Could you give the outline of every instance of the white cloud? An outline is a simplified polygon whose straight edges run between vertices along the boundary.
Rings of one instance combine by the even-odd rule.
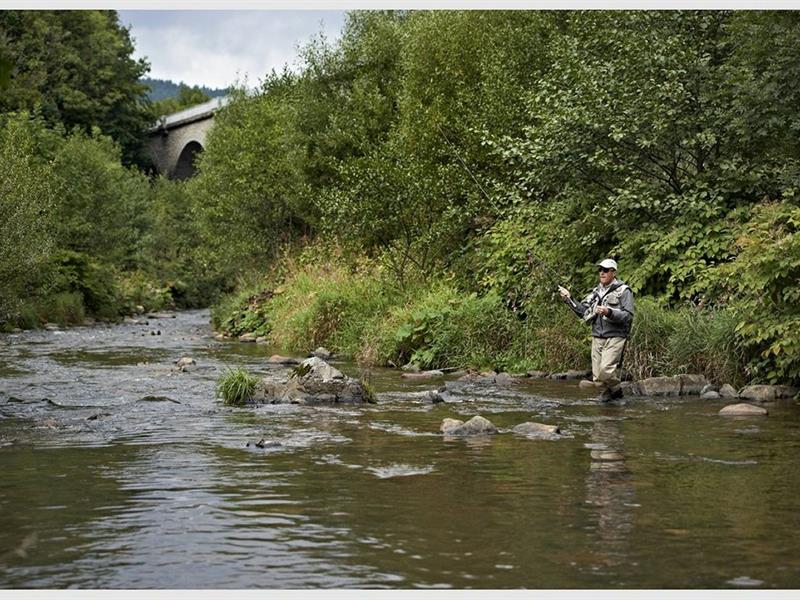
[[[136,48],[135,57],[146,57],[151,65],[150,77],[220,88],[245,79],[253,86],[273,69],[279,70],[286,64],[295,68],[298,63],[298,46],[321,32],[331,41],[338,38],[345,13],[329,11],[265,11],[119,11],[122,24],[130,25]]]

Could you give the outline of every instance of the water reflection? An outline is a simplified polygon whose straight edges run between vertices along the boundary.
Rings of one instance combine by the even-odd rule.
[[[592,569],[596,571],[609,570],[610,575],[616,568],[627,563],[630,554],[628,540],[634,526],[632,507],[636,501],[631,472],[627,466],[623,435],[620,430],[620,422],[616,420],[602,420],[594,423],[590,432],[590,443],[585,445],[590,451],[591,460],[586,478],[586,502],[593,510],[591,544],[593,561]]]

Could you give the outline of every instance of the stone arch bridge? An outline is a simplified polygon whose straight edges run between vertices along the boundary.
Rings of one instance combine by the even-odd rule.
[[[185,179],[191,177],[196,171],[194,163],[196,155],[205,148],[207,135],[213,124],[214,114],[229,102],[229,97],[224,96],[160,118],[158,123],[148,130],[147,148],[157,172],[165,175],[171,179]]]

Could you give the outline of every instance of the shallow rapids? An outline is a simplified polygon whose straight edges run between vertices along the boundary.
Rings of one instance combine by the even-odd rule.
[[[214,340],[207,311],[190,311],[115,325],[0,335],[0,588],[791,588],[800,586],[800,407],[790,402],[769,407],[769,417],[724,418],[717,414],[725,402],[695,398],[637,399],[601,406],[574,382],[537,380],[502,387],[449,383],[448,403],[431,405],[412,393],[445,385],[450,378],[410,382],[388,368],[365,372],[349,362],[332,362],[349,375],[368,379],[378,394],[378,405],[313,407],[289,405],[230,408],[215,397],[215,383],[227,367],[241,366],[256,374],[277,376],[287,368],[265,364],[271,350],[261,345]],[[459,439],[440,436],[438,429],[445,416],[465,420],[479,413],[501,429],[499,435]],[[532,440],[509,431],[526,420],[559,425],[564,435],[559,440]],[[198,363],[182,373],[173,363],[185,355]]]

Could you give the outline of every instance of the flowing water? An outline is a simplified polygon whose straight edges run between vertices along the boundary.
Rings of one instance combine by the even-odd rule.
[[[413,392],[442,386],[446,381],[410,382],[389,369],[362,373],[353,363],[333,362],[348,375],[369,377],[380,399],[376,405],[312,407],[290,405],[230,408],[214,397],[215,382],[228,366],[242,366],[262,375],[279,375],[285,367],[267,366],[265,346],[213,340],[205,310],[145,322],[0,335],[0,588],[791,588],[800,586],[800,407],[791,402],[770,407],[769,417],[727,418],[716,415],[725,402],[697,399],[630,399],[614,405],[599,405],[574,382],[540,380],[507,386],[453,385],[448,403],[432,405],[415,398]],[[449,439],[437,433],[443,417],[467,419],[480,413],[502,430],[495,436]],[[527,439],[508,430],[526,420],[560,425],[565,436],[553,441]],[[172,363],[183,355],[195,358],[197,366],[181,373]]]

